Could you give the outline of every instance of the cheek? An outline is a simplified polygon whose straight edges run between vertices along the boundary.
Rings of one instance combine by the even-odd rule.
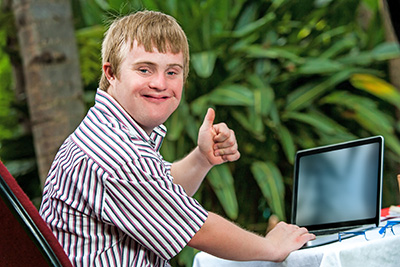
[[[182,90],[178,93],[177,94],[177,98],[180,102],[181,101],[182,95]]]
[[[175,95],[178,100],[181,100],[183,91],[183,82],[178,82],[175,86],[175,88],[178,88],[175,91]]]

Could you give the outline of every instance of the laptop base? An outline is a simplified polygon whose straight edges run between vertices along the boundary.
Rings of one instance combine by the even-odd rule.
[[[337,232],[336,234],[332,234],[319,236],[316,236],[316,239],[309,241],[302,247],[302,249],[306,248],[310,248],[318,246],[335,242],[339,241],[339,238]]]

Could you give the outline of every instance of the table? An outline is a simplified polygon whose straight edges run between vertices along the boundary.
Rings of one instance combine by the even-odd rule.
[[[312,267],[316,266],[325,267],[355,267],[359,266],[366,267],[381,267],[400,266],[400,236],[395,236],[388,230],[385,237],[377,240],[366,241],[363,236],[357,236],[346,239],[341,242],[337,242],[317,247],[298,250],[291,253],[284,262],[278,263],[263,261],[251,261],[241,262],[225,260],[218,258],[204,252],[197,253],[193,263],[193,267],[246,267],[298,267],[303,266]]]

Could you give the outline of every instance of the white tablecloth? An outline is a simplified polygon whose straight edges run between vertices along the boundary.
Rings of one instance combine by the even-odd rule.
[[[193,267],[225,267],[223,266],[235,267],[239,266],[244,267],[296,267],[303,266],[312,267],[316,266],[325,267],[355,267],[359,266],[366,267],[383,267],[400,266],[400,236],[393,236],[389,231],[384,238],[370,241],[366,241],[363,236],[358,236],[346,239],[341,242],[337,242],[317,247],[304,249],[292,252],[284,262],[278,263],[263,261],[253,261],[241,262],[224,260],[213,256],[203,252],[199,252],[195,257]]]

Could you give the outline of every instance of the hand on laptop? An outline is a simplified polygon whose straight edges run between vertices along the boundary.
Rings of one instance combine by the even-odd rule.
[[[285,260],[291,252],[300,248],[306,243],[311,240],[315,239],[315,235],[310,233],[309,233],[307,229],[303,227],[301,228],[295,225],[284,223],[286,222],[279,222],[266,236],[269,242],[268,243],[272,246],[271,251],[274,251],[275,261],[279,262]]]

